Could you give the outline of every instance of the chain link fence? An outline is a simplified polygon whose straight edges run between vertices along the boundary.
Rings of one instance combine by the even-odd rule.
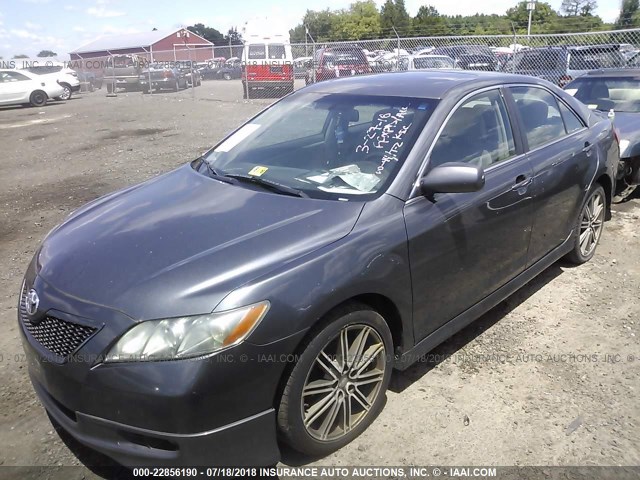
[[[356,41],[292,44],[287,46],[275,44],[212,46],[176,46],[171,50],[109,53],[105,56],[76,56],[71,62],[87,91],[99,90],[114,96],[132,91],[153,94],[164,92],[179,92],[191,88],[190,97],[219,101],[240,101],[263,98],[271,101],[307,84],[339,77],[396,71],[441,68],[500,71],[542,77],[560,86],[590,70],[605,68],[640,68],[640,29],[612,31],[545,35],[431,36]]]

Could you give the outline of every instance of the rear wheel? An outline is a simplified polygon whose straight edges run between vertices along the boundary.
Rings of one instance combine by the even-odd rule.
[[[385,393],[391,376],[393,343],[389,329],[382,316],[365,305],[352,303],[334,312],[305,347],[290,375],[283,392],[278,411],[278,426],[282,437],[292,448],[308,455],[323,455],[336,450],[352,441],[370,425],[383,408]]]
[[[227,72],[226,71],[223,75],[223,79],[226,80],[231,80],[232,78],[231,74]]]
[[[46,93],[44,91],[40,90],[35,90],[30,96],[30,105],[36,107],[40,107],[45,105],[47,101],[48,97]]]
[[[575,226],[574,241],[574,245],[573,250],[567,255],[566,259],[575,264],[582,264],[588,261],[593,257],[602,233],[605,217],[607,205],[605,191],[601,185],[595,184],[591,189],[578,216]]]

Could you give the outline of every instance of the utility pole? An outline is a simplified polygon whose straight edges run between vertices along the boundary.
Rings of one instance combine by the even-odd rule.
[[[397,38],[397,43],[396,64],[396,70],[397,72],[400,68],[400,37],[395,27],[392,24],[392,28]]]
[[[535,9],[536,5],[536,1],[535,0],[531,0],[527,2],[528,18],[528,25],[527,36],[530,37],[531,32],[532,14]]]

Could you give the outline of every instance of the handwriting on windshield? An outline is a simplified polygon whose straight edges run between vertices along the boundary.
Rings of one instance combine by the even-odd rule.
[[[403,138],[409,130],[413,123],[403,124],[409,112],[406,106],[398,109],[396,113],[389,112],[377,115],[377,118],[373,121],[377,123],[369,127],[365,134],[363,142],[356,147],[356,152],[361,152],[367,154],[383,150],[383,156],[380,164],[376,169],[376,174],[381,175],[384,171],[387,164],[391,162],[397,162],[399,153],[404,143]]]

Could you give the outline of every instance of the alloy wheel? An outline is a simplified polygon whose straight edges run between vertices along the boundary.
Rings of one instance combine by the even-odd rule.
[[[605,208],[605,200],[601,193],[596,192],[588,201],[583,210],[580,227],[580,233],[579,242],[581,254],[586,257],[590,255],[597,246],[602,230],[604,220]]]
[[[60,95],[60,99],[64,100],[68,100],[71,96],[71,88],[66,86],[62,87],[64,88],[62,95]]]
[[[339,334],[325,345],[313,363],[305,381],[302,393],[301,406],[305,429],[310,436],[319,441],[334,441],[341,438],[355,428],[368,415],[380,392],[385,374],[386,363],[384,343],[379,333],[369,325],[359,324],[346,326],[340,330]]]

